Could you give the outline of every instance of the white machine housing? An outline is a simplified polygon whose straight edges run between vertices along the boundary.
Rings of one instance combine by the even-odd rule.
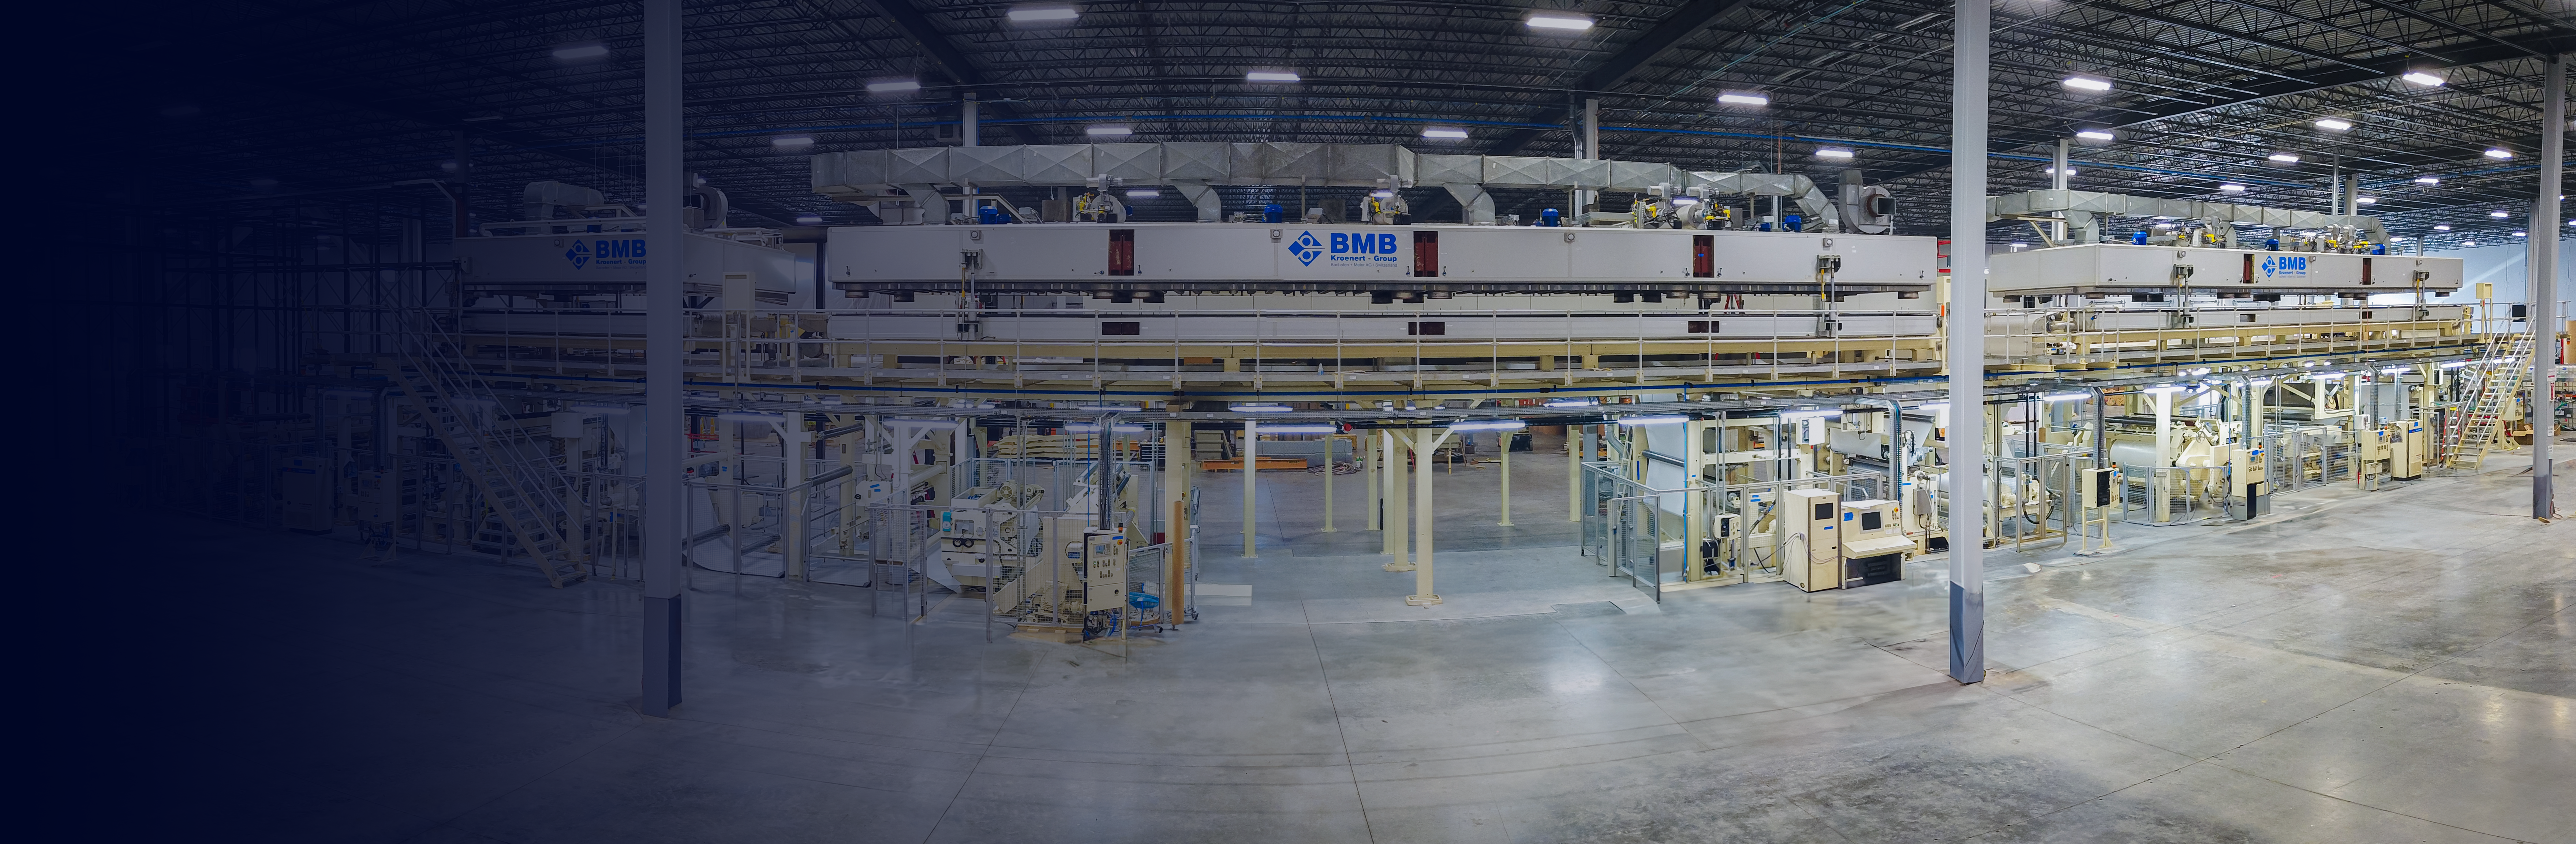
[[[2168,292],[2183,286],[2229,295],[2251,293],[2389,293],[2414,291],[2419,284],[2427,293],[2448,294],[2463,283],[2463,260],[2449,257],[2300,252],[2120,244],[2081,244],[1990,255],[1989,294],[1999,296],[2105,293],[2131,294]]]
[[[980,290],[1019,284],[1054,289],[1172,289],[1180,283],[1232,283],[1240,290],[1474,289],[1485,284],[1580,283],[1625,291],[1699,287],[1796,286],[1780,292],[1817,292],[1820,256],[1836,259],[1836,288],[1859,291],[1896,290],[1915,295],[1931,286],[1936,272],[1936,238],[1782,232],[1539,227],[1535,226],[1150,223],[839,227],[830,230],[828,280],[845,289],[956,290],[968,270]]]
[[[454,246],[464,287],[481,292],[519,288],[531,295],[570,290],[612,292],[635,299],[630,309],[640,309],[645,266],[654,257],[647,254],[643,225],[614,218],[552,221],[569,232],[458,238]],[[685,233],[680,260],[684,265],[686,290],[692,295],[725,297],[747,291],[760,302],[772,305],[786,305],[797,289],[797,256],[775,244],[779,235],[772,230],[717,230],[723,237],[696,232]],[[726,301],[722,307],[748,309],[755,303]],[[739,276],[728,289],[728,274]]]

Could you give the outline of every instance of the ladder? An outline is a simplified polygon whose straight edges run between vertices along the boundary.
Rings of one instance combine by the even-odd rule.
[[[483,496],[491,512],[471,531],[470,544],[499,548],[505,561],[513,540],[557,589],[586,575],[557,525],[567,511],[555,493],[563,486],[561,475],[540,442],[521,434],[479,426],[463,406],[500,407],[498,400],[464,358],[459,342],[438,324],[436,316],[423,309],[407,309],[400,357],[390,372],[412,410],[420,416]]]
[[[2489,347],[2498,353],[2482,358],[2478,366],[2474,398],[2446,427],[2444,434],[2445,466],[2451,469],[2466,469],[2473,474],[2481,468],[2484,458],[2503,438],[2503,412],[2518,394],[2535,345],[2532,336],[2522,335]]]

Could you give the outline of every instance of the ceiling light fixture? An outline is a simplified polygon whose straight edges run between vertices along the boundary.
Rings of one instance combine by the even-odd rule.
[[[2437,225],[2432,228],[2436,231],[2450,231],[2452,227],[2446,224],[2441,225]]]
[[[1593,26],[1595,22],[1592,18],[1584,16],[1574,16],[1558,14],[1541,13],[1525,18],[1525,25],[1533,29],[1539,29],[1578,32],[1587,30]]]
[[[2378,200],[2374,197],[2358,197],[2355,201],[2359,204],[2375,204]]]
[[[1814,152],[1815,157],[1838,160],[1847,160],[1853,158],[1854,154],[1851,150],[1838,148],[1819,148]]]
[[[1676,424],[1689,421],[1689,417],[1676,415],[1643,415],[1624,417],[1615,420],[1616,424],[1628,426]]]
[[[1330,423],[1318,424],[1298,424],[1285,423],[1264,426],[1258,429],[1261,433],[1280,434],[1331,434],[1340,433],[1339,427]]]
[[[2414,178],[2413,183],[2421,185],[2437,185],[2441,183],[2441,178],[2431,176]]]
[[[1545,407],[1556,408],[1577,408],[1597,406],[1598,401],[1588,398],[1567,398],[1565,399],[1553,399],[1544,403]]]
[[[1447,139],[1464,139],[1468,137],[1468,133],[1464,129],[1435,127],[1422,129],[1421,136],[1426,138]]]
[[[2239,193],[2246,191],[2246,186],[2241,184],[2228,183],[2219,185],[2220,192]]]
[[[2320,128],[2335,131],[2342,131],[2352,129],[2353,124],[2348,121],[2334,118],[2322,118],[2314,121],[2314,125]]]
[[[2080,76],[2076,76],[2063,79],[2063,84],[2071,88],[2090,91],[2106,91],[2111,90],[2113,86],[2111,82],[2103,79]]]
[[[2092,397],[2090,393],[2075,392],[2077,393],[2064,393],[2044,395],[2039,398],[2044,402],[2056,402],[2083,399]]]
[[[1521,430],[1527,426],[1523,420],[1511,419],[1505,420],[1464,421],[1453,423],[1449,428],[1454,431],[1513,430]]]
[[[2110,130],[2096,129],[2078,130],[2075,134],[2076,138],[2104,141],[2110,141],[2115,140],[2115,136]]]
[[[1098,125],[1086,127],[1085,132],[1086,136],[1101,137],[1123,137],[1133,135],[1132,127],[1122,126]]]
[[[820,224],[824,222],[823,217],[812,215],[802,215],[795,218],[795,222],[799,224],[810,225]]]
[[[772,138],[773,148],[784,149],[800,149],[812,147],[815,143],[815,139],[809,136],[784,136]]]
[[[1755,93],[1730,93],[1721,93],[1717,98],[1718,102],[1724,104],[1758,106],[1767,106],[1769,102],[1767,95]]]
[[[2488,158],[2500,160],[2507,160],[2513,158],[2514,154],[2510,151],[2502,148],[2491,148],[2484,151],[2483,155]]]
[[[1297,73],[1285,71],[1251,71],[1246,74],[1246,82],[1294,83],[1301,82],[1301,77]]]
[[[910,79],[893,79],[871,82],[866,84],[866,90],[872,94],[901,93],[921,91],[922,85],[918,80]]]
[[[1006,14],[1007,19],[1015,23],[1033,23],[1070,21],[1079,18],[1079,10],[1070,6],[1029,6],[1010,9]]]
[[[2274,153],[2267,156],[2267,160],[2278,163],[2289,164],[2294,164],[2300,162],[2300,157],[2294,154],[2284,153]]]
[[[2489,217],[2500,219],[2507,218],[2509,215],[2508,211],[2498,210],[2489,212]]]
[[[2403,80],[2414,84],[2428,86],[2439,87],[2445,85],[2445,80],[2441,77],[2420,71],[2411,71],[2401,75]]]

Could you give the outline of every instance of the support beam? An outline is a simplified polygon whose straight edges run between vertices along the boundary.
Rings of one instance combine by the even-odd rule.
[[[1334,520],[1334,504],[1333,481],[1335,470],[1333,455],[1338,434],[1328,434],[1323,441],[1323,460],[1325,464],[1323,478],[1324,522],[1319,532],[1338,532]]]
[[[2556,360],[2556,336],[2561,317],[2555,310],[2559,286],[2560,208],[2566,131],[2566,55],[2558,54],[2549,57],[2544,85],[2541,122],[2542,156],[2539,184],[2529,228],[2527,264],[2532,270],[2533,303],[2529,323],[2535,336],[2532,384],[2534,399],[2525,417],[2534,420],[2533,455],[2533,517],[2540,519],[2555,518],[2551,441],[2556,437],[2551,378]]]
[[[1418,464],[1415,471],[1414,556],[1415,592],[1404,599],[1408,605],[1427,606],[1443,603],[1434,585],[1433,532],[1433,473],[1428,461],[1440,445],[1451,434],[1446,428],[1413,430],[1408,438]]]
[[[1396,431],[1387,428],[1381,432],[1384,436],[1388,455],[1386,529],[1386,551],[1393,559],[1382,567],[1389,572],[1407,572],[1415,569],[1407,543],[1412,525],[1412,514],[1406,509],[1407,493],[1406,474],[1414,468],[1408,442],[1399,437]]]
[[[680,559],[685,511],[682,464],[688,448],[682,404],[683,264],[668,260],[648,262],[646,270],[646,327],[645,507],[643,555],[641,710],[646,714],[665,718],[682,699],[683,570]],[[683,185],[682,62],[682,19],[679,0],[644,0],[643,9],[647,223],[646,237],[654,255],[681,254]]]
[[[987,84],[963,55],[927,19],[909,0],[872,0],[889,24],[915,47],[933,68],[959,85],[971,88],[982,87]],[[1028,145],[1042,142],[1019,124],[1004,123],[1001,128],[1019,144]],[[994,117],[1007,119],[1008,113],[1000,103],[984,105],[994,110]],[[817,17],[832,18],[827,14],[817,13]]]
[[[1990,5],[1981,1],[1957,3],[1953,83],[1950,276],[1951,290],[1945,353],[1952,424],[1948,427],[1946,460],[1950,477],[1949,563],[1950,607],[1950,676],[1962,684],[1984,680],[1982,539],[1984,431],[1979,410],[1983,405],[1985,272],[1986,256],[1984,212],[1987,183]]]
[[[1257,556],[1255,545],[1257,453],[1257,420],[1245,419],[1243,431],[1243,447],[1241,451],[1243,476],[1242,493],[1242,558],[1252,558]]]
[[[1500,463],[1499,467],[1500,483],[1500,519],[1497,526],[1514,526],[1511,516],[1511,494],[1510,455],[1514,432],[1507,430],[1500,433]]]
[[[1690,0],[1657,22],[1575,82],[1570,88],[1577,91],[1606,91],[1619,86],[1685,39],[1735,11],[1752,5],[1751,0]],[[1522,129],[1504,134],[1485,154],[1510,156],[1550,130]],[[1585,148],[1598,158],[1598,146],[1587,141]],[[1527,118],[1533,122],[1543,118],[1542,114]]]

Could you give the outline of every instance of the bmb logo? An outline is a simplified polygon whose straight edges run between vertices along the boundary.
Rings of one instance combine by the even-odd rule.
[[[578,270],[590,264],[606,265],[640,265],[644,263],[647,242],[640,238],[611,240],[604,239],[588,241],[576,240],[564,255]]]

